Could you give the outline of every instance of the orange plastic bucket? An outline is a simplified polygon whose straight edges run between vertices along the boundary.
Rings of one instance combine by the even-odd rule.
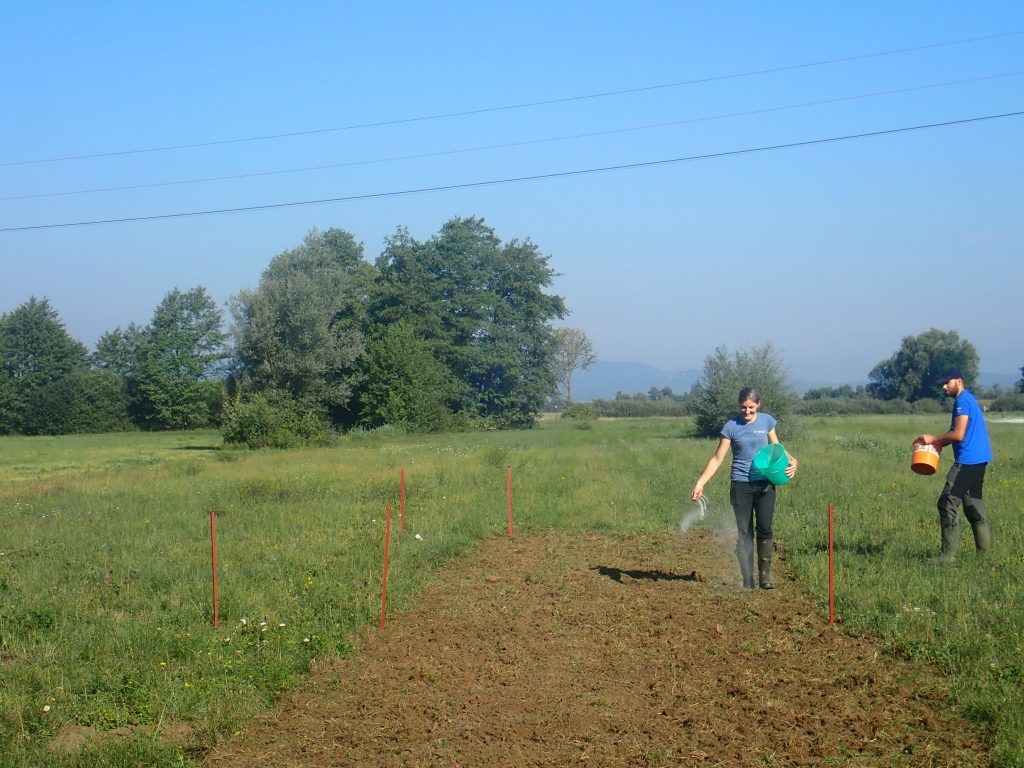
[[[923,475],[931,475],[935,473],[939,465],[940,453],[934,446],[922,443],[915,442],[913,446],[913,451],[911,469],[916,473]]]

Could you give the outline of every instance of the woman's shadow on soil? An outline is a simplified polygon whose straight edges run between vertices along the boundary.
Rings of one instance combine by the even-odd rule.
[[[623,569],[607,566],[598,565],[591,568],[591,570],[596,570],[600,575],[605,576],[621,584],[624,575],[632,579],[658,581],[662,580],[671,581],[675,580],[700,582],[705,580],[696,570],[684,575],[660,570],[645,570]]]

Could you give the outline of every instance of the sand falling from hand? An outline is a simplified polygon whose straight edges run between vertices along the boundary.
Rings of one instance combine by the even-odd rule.
[[[680,517],[679,529],[682,534],[686,534],[699,522],[704,520],[707,512],[707,498],[702,495],[699,499],[685,506]]]

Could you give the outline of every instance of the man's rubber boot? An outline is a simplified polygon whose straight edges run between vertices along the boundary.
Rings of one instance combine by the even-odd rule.
[[[771,572],[771,565],[774,548],[774,540],[757,541],[759,583],[760,589],[774,589],[775,585],[772,579]]]
[[[942,549],[939,555],[935,557],[929,558],[928,562],[934,564],[943,565],[955,563],[955,556],[960,536],[960,529],[958,525],[951,526],[943,526],[941,530]]]
[[[988,521],[982,522],[971,522],[971,524],[974,535],[977,552],[982,553],[988,552],[991,546],[991,534]]]
[[[754,565],[754,560],[753,543],[751,542],[746,546],[737,541],[736,553],[738,558],[744,589],[755,589],[755,585],[753,573]]]

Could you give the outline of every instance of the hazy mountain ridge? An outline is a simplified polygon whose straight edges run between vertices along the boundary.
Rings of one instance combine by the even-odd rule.
[[[641,392],[646,394],[652,387],[662,388],[670,387],[674,393],[683,394],[689,391],[692,386],[701,376],[703,370],[691,369],[680,371],[666,371],[643,363],[599,361],[588,371],[576,371],[573,377],[573,399],[579,402],[597,399],[613,399],[618,392],[632,395]]]
[[[573,398],[577,403],[597,399],[613,399],[619,391],[629,395],[648,392],[652,387],[661,388],[670,387],[675,394],[686,394],[703,374],[703,369],[690,369],[667,371],[647,364],[622,361],[599,361],[588,371],[576,371],[573,377]],[[979,384],[989,387],[999,382],[1006,390],[1011,390],[1020,378],[1020,371],[1011,373],[995,373],[987,372],[979,374]],[[846,382],[793,378],[790,382],[799,393],[818,387],[866,384],[866,381]]]

